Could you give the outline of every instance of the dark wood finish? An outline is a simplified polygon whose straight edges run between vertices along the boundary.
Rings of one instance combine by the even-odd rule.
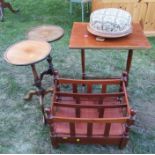
[[[87,86],[87,93],[92,93],[92,85],[90,84],[88,85]]]
[[[51,137],[52,144],[54,148],[58,148],[59,144],[64,143],[69,143],[80,144],[78,143],[83,144],[94,144],[109,145],[120,145],[122,141],[120,138],[120,137],[115,136],[111,137],[113,136],[109,137],[87,137],[87,138],[82,136],[74,137],[70,137],[64,136],[64,137],[63,139],[63,135],[55,137]],[[125,136],[127,143],[128,141],[128,139],[130,138],[126,137]],[[123,148],[119,146],[120,150],[121,149]]]
[[[85,23],[75,22],[72,29],[69,46],[72,49],[81,49],[81,55],[82,73],[82,79],[86,79],[85,66],[85,49],[124,49],[129,50],[128,57],[126,64],[126,69],[127,73],[129,73],[131,65],[133,52],[134,49],[147,49],[151,48],[151,46],[148,41],[144,34],[140,24],[136,23],[133,24],[133,33],[127,36],[119,38],[107,38],[103,41],[96,41],[96,36],[95,36],[88,32],[87,28],[88,24],[89,23]]]
[[[4,12],[4,8],[8,8],[11,12],[16,13],[20,10],[14,10],[11,4],[7,2],[4,0],[0,0],[0,20],[3,20]]]
[[[123,149],[127,144],[129,137],[128,136],[124,136],[121,141],[119,147],[121,149]]]
[[[82,79],[85,79],[85,75],[86,77],[85,72],[85,50],[83,49],[81,49],[81,56],[82,70]]]
[[[127,61],[126,68],[127,73],[131,72],[130,71],[132,60],[133,55],[133,51],[134,50],[130,49],[129,48]]]
[[[69,123],[70,127],[70,136],[73,137],[75,136],[75,123],[71,122]]]
[[[101,118],[103,119],[99,118],[94,118],[94,116],[89,118],[82,118],[68,117],[64,117],[52,116],[51,118],[50,116],[48,120],[47,118],[47,121],[49,124],[53,122],[66,122],[66,123],[70,122],[75,123],[75,122],[82,123],[92,123],[90,122],[97,123],[127,123],[127,121],[131,118],[127,117],[123,117],[123,116],[119,118]],[[132,124],[130,123],[129,123],[130,125]]]
[[[77,84],[72,84],[73,93],[77,93]]]
[[[101,80],[102,79],[96,80],[84,80],[78,79],[80,80],[67,79],[59,78],[58,83],[61,84],[77,84],[81,85],[86,84],[87,86],[90,82],[92,85],[98,85],[103,84],[105,87],[106,83],[108,86],[108,84],[110,85],[114,85],[121,84],[119,83],[124,81],[120,78],[107,79]]]
[[[37,96],[39,95],[38,90],[30,90],[26,96],[24,98],[25,101],[30,101],[34,95],[38,95]],[[47,88],[49,89],[45,90],[44,95],[51,93],[52,95],[53,91],[53,88]]]
[[[102,108],[98,108],[99,114],[99,118],[103,118],[104,116],[104,109]]]
[[[106,123],[105,125],[104,136],[106,137],[110,136],[109,135],[111,125],[111,123]]]
[[[51,50],[51,48],[50,44],[44,41],[25,40],[25,41],[20,42],[15,44],[8,48],[4,55],[5,60],[9,63],[14,64],[12,65],[23,66],[30,65],[32,70],[34,81],[34,86],[38,87],[36,91],[29,91],[27,95],[23,98],[27,101],[28,101],[35,95],[37,95],[38,96],[41,109],[43,116],[43,120],[45,124],[45,120],[44,103],[44,96],[49,93],[52,93],[53,91],[52,89],[44,90],[42,86],[42,78],[37,72],[35,65],[36,63],[41,61],[45,59],[50,56],[49,55]],[[56,74],[53,70],[53,73],[55,77],[56,75]]]
[[[86,98],[95,99],[107,97],[120,97],[124,96],[124,92],[110,93],[95,94],[80,93],[68,93],[60,92],[56,92],[57,97],[58,96],[67,97],[71,97]]]
[[[106,85],[102,85],[102,93],[105,93],[106,91]]]
[[[93,132],[93,124],[91,123],[87,123],[87,136],[90,137],[92,136]]]
[[[60,107],[58,106],[62,107],[75,108],[81,108],[79,109],[84,108],[97,108],[98,110],[98,108],[102,109],[107,108],[118,108],[127,107],[127,105],[125,104],[116,104],[112,103],[114,104],[111,104],[107,103],[109,104],[100,105],[88,104],[84,105],[82,104],[78,104],[64,103],[62,104],[58,102],[54,102],[55,106],[56,106]]]
[[[42,82],[40,81],[40,78],[37,72],[36,69],[35,65],[33,64],[31,65],[32,71],[34,77],[34,82],[36,82],[37,85],[41,86],[41,83],[40,82]],[[38,82],[39,82],[39,83]]]
[[[53,147],[57,147],[61,143],[70,143],[93,144],[113,144],[117,145],[121,148],[125,147],[128,141],[129,135],[128,136],[129,128],[134,122],[133,118],[135,113],[131,110],[128,102],[128,98],[125,85],[125,81],[121,80],[124,78],[119,79],[91,80],[84,80],[62,79],[57,79],[55,83],[55,88],[60,88],[57,90],[55,89],[53,93],[53,100],[49,109],[46,114],[46,121],[52,129],[50,130],[51,134],[51,138]],[[106,87],[110,85],[115,85],[121,88],[122,92],[118,92],[110,93],[106,91]],[[72,90],[68,92],[62,92],[61,87],[64,83],[72,86]],[[92,84],[97,84],[102,86],[100,93],[94,94]],[[87,88],[85,92],[78,92],[77,87],[81,86],[82,88],[83,84]],[[121,103],[118,99],[118,94],[122,99]],[[60,97],[60,100],[55,99]]]

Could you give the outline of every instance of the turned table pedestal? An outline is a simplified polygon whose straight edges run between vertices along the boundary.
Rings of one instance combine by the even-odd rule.
[[[23,41],[15,44],[8,48],[4,55],[4,59],[9,63],[18,66],[31,66],[32,71],[34,79],[34,85],[37,89],[36,91],[34,90],[30,90],[28,94],[24,97],[25,100],[29,100],[31,99],[33,95],[37,95],[39,97],[39,101],[41,106],[41,108],[43,115],[43,120],[45,124],[44,102],[44,96],[48,93],[53,93],[53,88],[45,89],[42,86],[42,80],[44,76],[44,75],[48,75],[52,76],[57,77],[57,72],[53,67],[52,60],[52,56],[51,58],[50,53],[52,48],[50,44],[47,42],[52,42],[57,40],[61,38],[64,34],[64,30],[58,26],[50,25],[43,26],[37,27],[31,30],[28,34],[28,40]],[[46,59],[49,65],[48,69],[39,74],[37,72],[36,68],[36,64]]]
[[[42,41],[26,40],[15,44],[8,48],[4,55],[4,59],[9,63],[18,66],[31,66],[32,71],[34,79],[34,86],[38,87],[37,88],[37,91],[31,91],[31,92],[26,99],[29,99],[33,96],[31,95],[35,95],[39,96],[39,100],[40,102],[41,108],[43,115],[43,119],[45,122],[44,109],[44,105],[43,103],[44,95],[52,91],[53,90],[45,90],[42,86],[41,79],[37,72],[35,65],[39,62],[44,60],[45,59],[49,56],[51,49],[51,45],[44,41]]]

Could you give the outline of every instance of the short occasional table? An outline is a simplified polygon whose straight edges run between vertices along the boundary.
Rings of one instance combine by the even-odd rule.
[[[18,66],[26,66],[30,65],[32,69],[32,71],[34,78],[34,87],[35,85],[38,89],[37,91],[33,91],[31,95],[35,95],[39,96],[40,103],[41,105],[41,109],[43,113],[43,118],[45,122],[44,111],[44,107],[43,103],[44,95],[52,91],[48,90],[44,90],[42,87],[40,76],[38,74],[36,70],[35,64],[45,59],[49,56],[51,49],[51,48],[50,44],[44,41],[25,40],[25,41],[20,42],[13,45],[7,49],[4,55],[4,59],[9,63]]]
[[[42,25],[31,29],[28,33],[27,35],[28,39],[35,40],[40,40],[48,42],[52,42],[58,40],[63,37],[64,33],[64,31],[60,26],[54,25]]]
[[[128,75],[130,71],[133,53],[134,50],[137,49],[147,49],[151,48],[151,46],[148,41],[144,34],[140,25],[141,24],[135,23],[137,24],[133,24],[133,33],[128,36],[120,38],[114,39],[106,39],[103,41],[96,41],[96,36],[93,35],[89,33],[87,29],[88,23],[75,22],[73,25],[73,26],[70,39],[69,47],[72,49],[80,49],[81,51],[82,72],[82,79],[86,79],[85,66],[85,50],[88,49],[126,49],[128,52],[128,56],[126,64],[126,68],[125,70],[127,74]],[[96,50],[92,51],[95,52],[95,51]]]

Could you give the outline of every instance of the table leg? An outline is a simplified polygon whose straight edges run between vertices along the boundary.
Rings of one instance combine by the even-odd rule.
[[[83,49],[81,49],[81,56],[82,70],[82,79],[86,79],[86,78],[85,75],[86,77],[85,72],[85,50]]]
[[[128,55],[126,67],[126,72],[129,74],[131,68],[132,58],[133,54],[133,50],[131,48],[128,52]]]
[[[40,76],[41,80],[43,79],[44,75],[49,75],[53,76],[54,74],[54,70],[52,60],[52,58],[50,54],[47,58],[47,63],[48,61],[49,66],[48,70],[47,70],[43,72],[42,72]]]
[[[14,10],[11,4],[7,2],[3,1],[5,0],[0,0],[1,4],[2,2],[2,7],[4,8],[8,8],[11,12],[15,13],[19,11],[20,10]]]
[[[33,75],[34,77],[34,86],[36,86],[38,90],[34,91],[30,91],[24,99],[26,100],[30,100],[31,99],[33,95],[37,95],[39,97],[39,101],[41,109],[43,116],[43,122],[46,123],[45,115],[44,106],[44,96],[49,93],[52,93],[53,91],[53,89],[44,90],[42,87],[41,79],[40,78],[36,70],[35,65],[36,64],[32,64],[31,66]]]
[[[39,94],[40,92],[39,91],[43,90],[41,87],[41,81],[37,72],[34,64],[32,64],[31,67],[34,79],[34,86],[35,86],[39,89],[35,91],[32,91],[32,90],[28,92],[28,93],[24,98],[24,100],[28,100],[27,101],[32,99],[32,96],[35,95],[41,95]]]
[[[34,77],[34,84],[39,90],[43,89],[41,87],[41,81],[39,76],[36,70],[35,64],[32,64],[31,66],[33,75]]]

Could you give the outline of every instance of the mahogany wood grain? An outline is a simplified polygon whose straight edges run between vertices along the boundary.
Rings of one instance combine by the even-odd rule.
[[[151,46],[149,42],[145,36],[142,29],[140,24],[136,23],[133,23],[133,31],[130,35],[119,38],[107,38],[103,40],[105,41],[97,41],[95,36],[93,34],[89,33],[87,29],[88,23],[84,23],[76,22],[73,25],[73,26],[70,39],[69,48],[74,49],[81,49],[81,57],[82,75],[82,79],[86,79],[85,64],[85,49],[124,49],[129,50],[128,52],[128,56],[126,64],[126,70],[128,74],[130,71],[132,60],[133,50],[138,49],[147,49],[151,48]]]
[[[73,93],[77,93],[77,84],[72,84],[73,92]]]
[[[130,118],[131,117],[127,117],[111,118],[90,118],[92,117],[88,118],[81,118],[69,117],[65,117],[51,116],[51,118],[50,116],[48,120],[47,118],[47,122],[50,124],[54,122],[64,122],[62,123],[66,122],[71,123],[69,122],[73,123],[77,122],[81,123],[79,122],[84,123],[92,123],[90,122],[97,123],[122,123],[122,124],[127,122]]]
[[[106,89],[106,85],[102,84],[102,93],[105,93],[107,88]]]
[[[124,81],[120,78],[113,79],[115,78],[111,79],[104,79],[100,80],[102,79],[94,80],[96,79],[92,80],[87,80],[75,79],[77,80],[73,79],[69,79],[59,78],[58,80],[59,84],[80,84],[78,85],[82,84],[81,85],[85,84],[86,85],[90,83],[95,85],[98,84],[105,84],[103,85],[107,84],[111,85],[109,84],[113,85],[118,84],[119,86],[120,82],[122,82]]]
[[[85,79],[85,75],[86,77],[85,72],[85,50],[83,49],[81,49],[81,57],[82,71],[82,79]]]
[[[106,123],[104,132],[104,136],[108,137],[109,135],[111,124],[112,123]]]
[[[93,98],[98,100],[99,98],[110,97],[120,97],[124,96],[124,92],[109,93],[95,94],[80,93],[72,93],[60,92],[56,92],[55,95],[63,97],[75,97],[84,98],[88,98],[93,99]]]
[[[58,40],[63,37],[64,33],[64,31],[60,26],[54,25],[41,25],[43,26],[39,26],[32,29],[28,32],[27,37],[28,39],[33,40],[37,40],[51,42]]]
[[[96,36],[95,36],[91,34],[87,31],[87,27],[88,23],[75,22],[73,25],[73,26],[70,39],[69,48],[74,49],[146,49],[151,48],[151,46],[144,34],[140,24],[136,23],[133,24],[133,33],[128,36],[119,38],[111,39],[105,39],[105,41],[101,42],[96,41]]]
[[[133,50],[131,49],[129,49],[128,54],[127,60],[126,69],[127,73],[131,72],[130,71],[132,60],[133,54]]]
[[[50,110],[47,111],[46,121],[51,129],[51,138],[53,147],[57,147],[61,143],[99,144],[113,144],[117,145],[121,148],[125,147],[129,138],[128,134],[130,125],[132,125],[134,121],[133,116],[135,115],[134,111],[130,110],[130,106],[129,106],[127,93],[125,85],[125,80],[124,82],[122,77],[121,79],[117,79],[93,80],[84,80],[62,79],[57,79],[55,83],[55,88],[59,88],[61,85],[66,84],[71,85],[72,90],[69,90],[69,92],[62,92],[61,87],[58,92],[54,88],[53,99],[51,105]],[[112,93],[107,91],[106,87],[112,84],[121,87],[121,93],[118,88],[118,92]],[[97,84],[101,86],[101,90],[100,93],[94,94],[92,84]],[[77,88],[80,86],[85,85],[86,89],[86,92],[78,92]],[[118,99],[118,96],[120,96],[122,100],[121,103]],[[56,99],[59,97],[59,100]]]
[[[14,10],[11,4],[7,2],[4,0],[0,0],[0,4],[1,4],[3,8],[7,8],[14,13],[18,12],[18,10]]]
[[[70,127],[70,133],[71,137],[74,137],[75,135],[75,123],[73,122],[71,122],[69,123]]]
[[[95,137],[82,136],[72,137],[68,137],[65,135],[60,135],[57,137],[51,137],[52,144],[54,148],[58,148],[59,145],[57,144],[64,143],[79,144],[79,143],[82,144],[93,144],[108,145],[118,145],[121,150],[123,148],[127,145],[121,145],[122,146],[124,147],[120,147],[121,141],[122,143],[122,141],[121,137],[117,136],[105,137],[101,136]],[[126,135],[125,140],[126,138],[126,144],[127,144],[129,138]],[[77,140],[78,138],[78,142]],[[66,138],[63,138],[64,137]]]
[[[87,123],[87,136],[90,137],[92,136],[93,132],[93,123]]]
[[[24,40],[9,47],[6,51],[4,55],[4,58],[8,63],[19,66],[24,66],[33,64],[41,61],[47,58],[48,55],[50,54],[51,48],[50,44],[46,43],[48,42],[43,41],[25,40]]]
[[[125,104],[105,104],[104,102],[104,105],[100,105],[88,104],[85,105],[81,104],[75,104],[71,103],[73,104],[69,103],[68,104],[66,103],[62,103],[64,104],[56,102],[53,104],[58,107],[62,107],[73,108],[78,108],[76,107],[81,108],[101,108],[99,109],[108,108],[120,108],[127,107],[127,105]]]

